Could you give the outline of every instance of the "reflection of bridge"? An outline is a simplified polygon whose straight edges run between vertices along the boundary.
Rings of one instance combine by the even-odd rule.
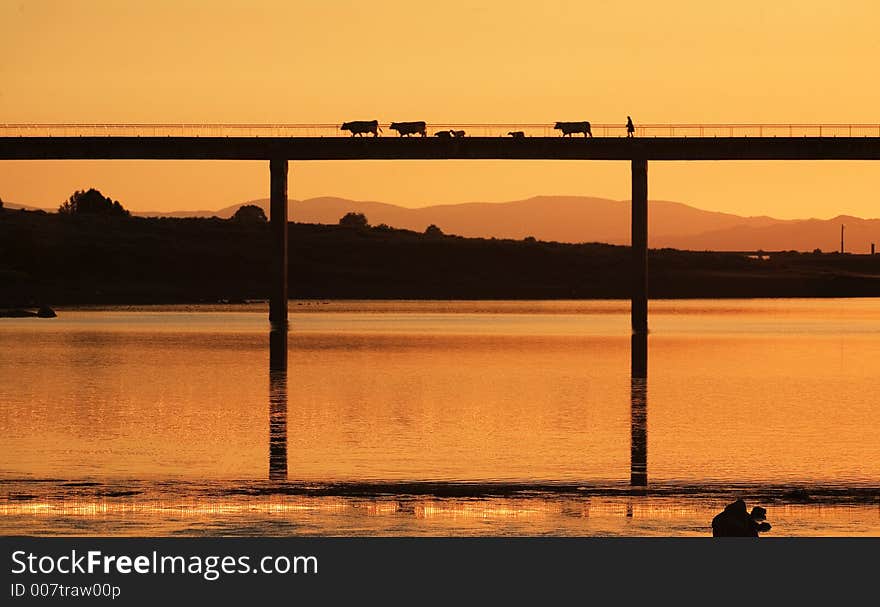
[[[287,420],[288,406],[287,374],[288,370],[287,362],[288,344],[286,331],[271,331],[270,336],[269,394],[269,480],[286,481],[288,476]],[[631,335],[631,412],[630,417],[631,439],[630,464],[630,484],[635,487],[648,485],[647,430],[647,407],[648,337],[647,333],[642,332]]]

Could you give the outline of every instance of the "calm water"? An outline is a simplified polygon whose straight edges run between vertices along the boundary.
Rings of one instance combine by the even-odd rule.
[[[267,312],[264,306],[62,309],[57,319],[1,319],[0,330],[0,534],[441,534],[706,535],[711,516],[738,495],[767,507],[773,535],[880,535],[880,300],[652,301],[648,344],[630,342],[628,302],[291,302],[288,374],[270,372]]]

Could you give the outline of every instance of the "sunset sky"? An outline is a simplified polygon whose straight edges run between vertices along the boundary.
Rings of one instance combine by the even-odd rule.
[[[437,123],[526,123],[584,119],[599,123],[624,122],[628,113],[640,123],[880,123],[880,80],[875,75],[880,49],[880,4],[872,0],[835,2],[743,0],[733,3],[676,0],[615,2],[493,0],[484,2],[350,1],[280,1],[84,0],[78,1],[0,0],[0,123],[99,122],[176,122],[337,123],[350,119],[419,120]],[[406,162],[293,163],[290,197],[331,195],[417,206],[435,203],[512,200],[540,194],[570,194],[625,199],[629,197],[628,165],[608,162]],[[649,196],[737,214],[785,217],[831,217],[843,213],[876,218],[880,163],[654,163],[650,167]],[[174,162],[6,162],[0,163],[0,198],[24,204],[54,208],[75,189],[96,187],[133,210],[215,209],[268,195],[268,163]]]

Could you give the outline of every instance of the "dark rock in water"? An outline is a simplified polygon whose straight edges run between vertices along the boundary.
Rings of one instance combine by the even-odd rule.
[[[724,510],[712,519],[713,537],[758,537],[758,533],[771,530],[771,525],[765,521],[766,517],[766,509],[759,506],[754,507],[751,513],[748,512],[745,502],[741,499],[737,499],[736,501],[726,506]]]
[[[19,318],[36,317],[37,313],[22,309],[5,309],[0,311],[0,318]]]
[[[53,309],[48,306],[41,306],[37,312],[35,312],[25,309],[20,308],[0,309],[0,318],[29,318],[33,317],[46,318],[55,318],[57,315]]]
[[[790,491],[783,494],[782,497],[787,500],[795,502],[800,502],[804,503],[813,501],[813,499],[806,490],[802,489],[795,489]]]
[[[42,318],[54,318],[58,316],[51,307],[43,305],[45,306],[41,306],[36,314],[37,317]]]

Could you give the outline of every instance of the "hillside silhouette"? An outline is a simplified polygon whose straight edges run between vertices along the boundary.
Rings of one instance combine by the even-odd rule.
[[[576,243],[597,242],[626,245],[630,237],[630,202],[591,197],[541,196],[524,200],[501,203],[469,203],[410,208],[379,202],[358,201],[329,197],[290,201],[290,218],[305,223],[335,224],[340,217],[349,212],[364,212],[373,223],[422,232],[430,224],[440,226],[445,232],[479,238],[522,238],[532,236],[540,240]],[[880,220],[841,216],[830,219],[783,220],[765,216],[745,217],[733,214],[701,210],[678,202],[649,201],[649,245],[658,248],[666,247],[700,251],[775,251],[792,250],[811,252],[817,248],[827,252],[839,250],[840,223],[846,224],[847,251],[861,253],[870,251],[870,242],[876,242],[880,248]],[[230,217],[240,205],[235,205],[214,211],[176,212],[169,216],[207,216]],[[268,199],[245,202],[260,206],[268,213]],[[155,212],[140,215],[161,215]]]
[[[268,298],[271,239],[267,222],[209,218],[153,218],[102,216],[69,216],[52,213],[7,210],[0,212],[0,308],[41,303],[155,303],[231,301]],[[526,299],[627,298],[630,293],[630,248],[599,243],[569,244],[536,240],[481,239],[452,236],[443,224],[427,233],[387,228],[290,223],[290,297],[296,298]],[[880,256],[782,253],[759,259],[736,253],[690,252],[665,249],[649,251],[651,298],[880,296]]]
[[[374,201],[354,201],[341,198],[325,197],[289,202],[290,219],[303,223],[336,224],[339,218],[350,212],[364,212],[372,223],[421,232],[429,225],[437,225],[447,232],[469,237],[521,239],[530,236],[540,240],[576,243],[597,242],[626,245],[630,237],[630,202],[592,197],[558,196],[540,196],[524,200],[499,203],[466,203],[410,208]],[[845,216],[823,219],[782,220],[766,216],[747,217],[698,209],[679,202],[649,201],[649,245],[658,248],[664,247],[700,251],[776,251],[791,250],[811,252],[817,248],[827,252],[839,250],[840,224],[846,224],[846,251],[858,253],[869,252],[872,241],[880,247],[880,220]],[[259,199],[215,210],[132,213],[141,216],[230,218],[242,205],[259,205],[268,215],[268,199]],[[6,202],[9,209],[22,206]]]

